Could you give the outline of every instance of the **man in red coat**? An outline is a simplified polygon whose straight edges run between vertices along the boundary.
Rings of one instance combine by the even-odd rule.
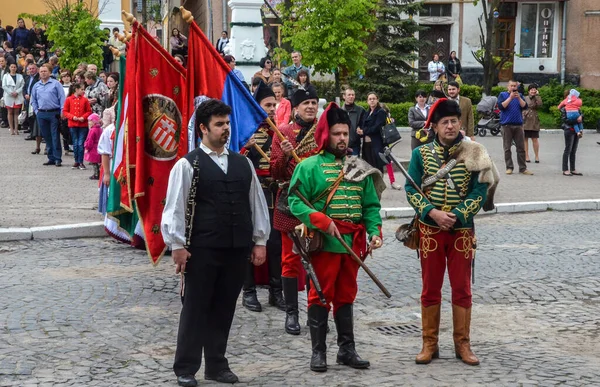
[[[287,189],[297,163],[291,154],[294,150],[300,159],[304,159],[316,153],[317,146],[314,140],[314,133],[316,129],[316,117],[318,109],[318,97],[315,88],[309,85],[306,89],[299,88],[291,97],[292,106],[296,109],[296,116],[293,124],[282,126],[280,130],[286,139],[282,141],[274,136],[271,152],[270,166],[271,176],[279,182],[280,189],[277,194],[273,223],[273,227],[281,232],[282,238],[282,273],[281,277],[284,296],[286,304],[286,314],[285,329],[287,333],[294,335],[300,335],[300,326],[298,318],[298,278],[302,272],[300,257],[292,251],[293,243],[287,234],[293,231],[301,222],[293,216],[287,207]],[[283,211],[283,206],[288,209]]]

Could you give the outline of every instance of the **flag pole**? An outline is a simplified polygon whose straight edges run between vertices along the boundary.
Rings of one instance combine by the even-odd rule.
[[[268,116],[266,120],[269,125],[277,135],[281,141],[287,140],[286,138]],[[301,160],[296,153],[295,150],[292,150],[292,155],[294,159],[298,164]]]
[[[270,158],[268,156],[258,145],[259,144],[254,144],[254,147],[259,153],[263,158],[267,160],[267,162],[270,162]]]

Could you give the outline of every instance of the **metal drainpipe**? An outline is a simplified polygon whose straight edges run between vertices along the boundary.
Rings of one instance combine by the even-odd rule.
[[[208,37],[209,41],[213,42],[213,15],[212,0],[207,0],[208,14]]]
[[[566,71],[566,52],[567,32],[566,27],[567,29],[567,12],[568,2],[563,0],[563,13],[562,28],[561,51],[561,85],[565,85]]]
[[[222,31],[228,31],[227,18],[227,10],[228,12],[227,5],[227,0],[222,0]]]

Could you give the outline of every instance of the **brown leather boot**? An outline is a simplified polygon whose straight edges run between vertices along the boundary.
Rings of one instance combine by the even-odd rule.
[[[455,346],[455,353],[457,358],[462,360],[465,363],[469,365],[479,365],[480,363],[478,358],[472,353],[470,346],[470,332],[471,312],[471,308],[464,308],[453,304],[453,321],[454,331],[453,335]]]
[[[439,358],[439,352],[438,341],[440,318],[441,308],[441,304],[438,304],[427,307],[422,306],[421,309],[422,309],[423,345],[421,352],[417,355],[415,360],[417,364],[429,364],[433,358]]]

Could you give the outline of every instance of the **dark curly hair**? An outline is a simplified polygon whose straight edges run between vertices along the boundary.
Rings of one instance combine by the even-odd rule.
[[[216,99],[208,99],[200,104],[197,109],[195,115],[195,130],[202,139],[202,133],[200,129],[200,124],[202,124],[208,128],[212,116],[223,116],[231,114],[231,107],[226,104],[220,100]]]

